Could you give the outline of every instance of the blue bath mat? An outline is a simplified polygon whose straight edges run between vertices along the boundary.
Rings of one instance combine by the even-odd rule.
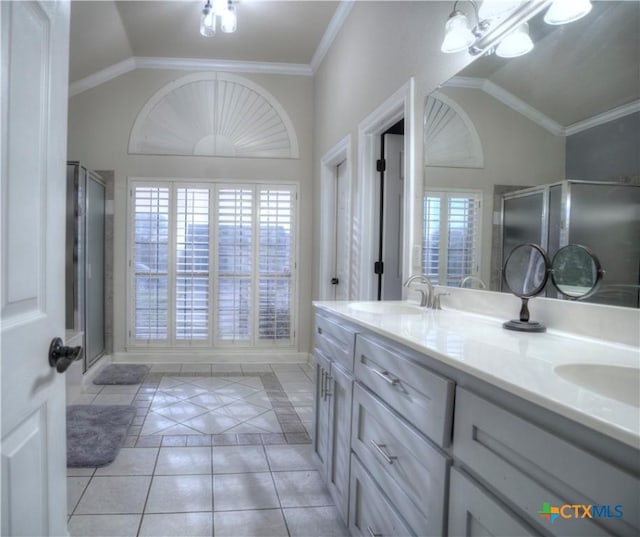
[[[134,364],[110,364],[102,369],[102,370],[93,381],[93,384],[100,385],[125,385],[138,384],[143,380],[149,369],[147,366]]]
[[[116,457],[125,439],[129,427],[135,415],[136,411],[134,407],[123,405],[69,405],[66,410],[67,440],[67,467],[98,467],[110,464]]]

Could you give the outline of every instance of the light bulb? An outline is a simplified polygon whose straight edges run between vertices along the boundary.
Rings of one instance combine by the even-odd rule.
[[[498,57],[511,58],[523,55],[527,53],[533,49],[534,45],[529,35],[528,24],[524,23],[514,31],[505,37],[498,45],[495,52]]]
[[[216,31],[215,27],[216,25],[215,15],[212,10],[209,1],[205,6],[202,11],[200,21],[200,32],[202,36],[207,37],[214,36]]]
[[[512,12],[524,2],[521,0],[484,0],[481,5],[478,12],[478,16],[481,21],[487,20],[504,18]]]
[[[230,2],[228,6],[222,13],[221,16],[221,30],[225,33],[232,33],[236,31],[237,27],[237,18],[234,6]]]
[[[223,13],[227,8],[228,4],[228,0],[213,0],[213,14],[221,16]]]
[[[592,8],[591,0],[555,0],[544,15],[544,20],[547,24],[554,25],[560,25],[569,23],[577,20],[588,14]]]
[[[441,48],[441,52],[450,53],[459,52],[466,49],[472,45],[476,38],[469,28],[468,21],[465,15],[459,11],[454,11],[450,16],[445,26],[445,36]]]

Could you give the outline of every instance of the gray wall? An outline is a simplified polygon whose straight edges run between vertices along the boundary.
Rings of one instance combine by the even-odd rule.
[[[578,180],[613,180],[627,182],[637,182],[640,177],[640,112],[633,114],[609,122],[567,137],[566,152],[566,178]]]

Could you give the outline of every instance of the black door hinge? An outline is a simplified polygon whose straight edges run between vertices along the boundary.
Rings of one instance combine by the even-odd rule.
[[[386,160],[384,159],[378,159],[376,162],[376,171],[379,172],[385,172],[386,170]]]
[[[335,277],[331,279],[331,284],[334,285],[338,285],[339,283],[339,279],[336,277]]]
[[[374,274],[381,275],[379,274],[383,274],[383,269],[384,271],[383,265],[384,265],[382,261],[376,261],[374,264]]]

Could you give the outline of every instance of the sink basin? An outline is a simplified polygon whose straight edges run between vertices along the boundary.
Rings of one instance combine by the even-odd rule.
[[[554,371],[561,377],[570,382],[609,398],[640,408],[640,368],[611,365],[595,364],[566,364],[555,367]]]
[[[397,315],[420,315],[423,311],[420,307],[407,304],[383,302],[366,302],[350,304],[349,307],[354,310],[368,313]]]

